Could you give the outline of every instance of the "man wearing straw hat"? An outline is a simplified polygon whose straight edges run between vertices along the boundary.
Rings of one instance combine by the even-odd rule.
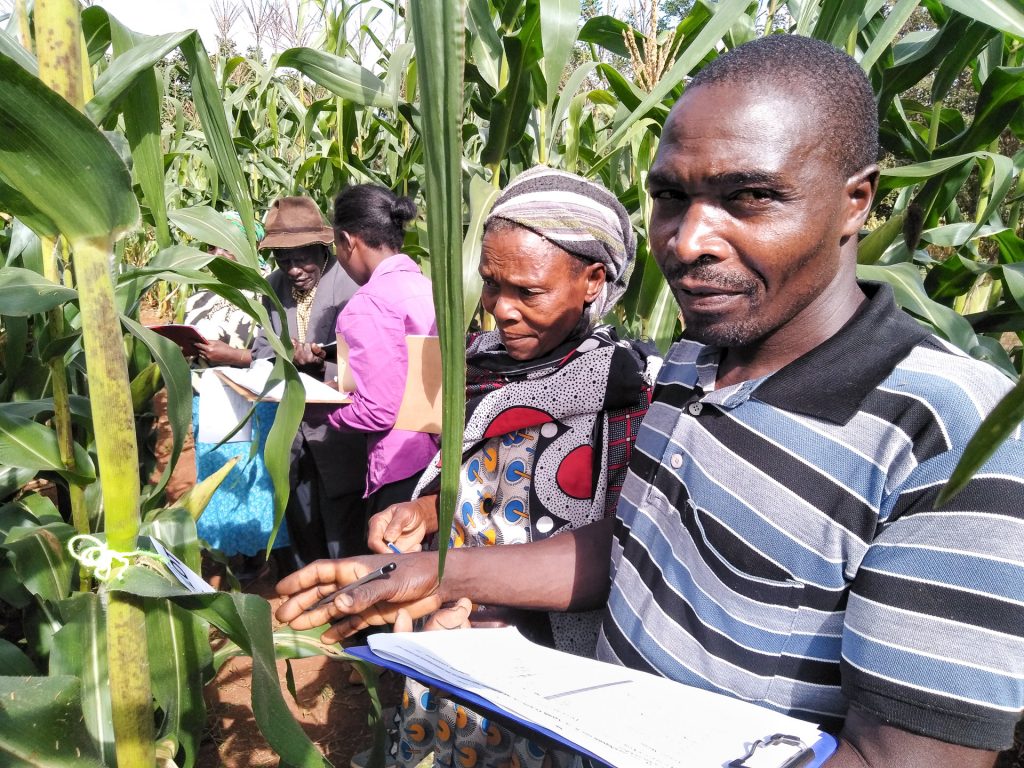
[[[335,340],[335,325],[338,314],[358,288],[332,257],[333,229],[326,224],[314,200],[296,195],[275,200],[268,212],[260,248],[271,250],[277,269],[267,278],[286,312],[287,325],[295,350],[293,361],[301,371],[323,381],[334,381],[338,365],[327,361],[318,346]],[[360,434],[343,434],[318,421],[303,420],[293,443],[291,462],[291,489],[286,516],[296,568],[322,557],[338,557],[365,552],[362,505],[366,455],[365,437]],[[274,357],[274,353],[262,330],[253,344],[253,359]],[[282,333],[282,321],[278,312],[265,300],[274,333]]]

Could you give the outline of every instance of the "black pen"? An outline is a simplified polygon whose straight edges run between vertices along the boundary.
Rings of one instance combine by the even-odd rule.
[[[337,596],[347,593],[357,587],[378,579],[387,577],[388,574],[397,568],[397,562],[389,562],[383,566],[366,574],[362,577],[334,592],[328,596],[320,600],[312,609],[316,609],[332,603]]]

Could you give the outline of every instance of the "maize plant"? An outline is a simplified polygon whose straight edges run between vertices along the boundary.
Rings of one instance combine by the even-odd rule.
[[[374,182],[420,198],[425,215],[407,235],[406,249],[433,279],[444,361],[445,434],[462,432],[463,333],[479,317],[477,265],[482,224],[499,191],[520,172],[541,162],[599,179],[628,207],[638,234],[638,262],[629,291],[610,321],[665,348],[679,331],[678,311],[648,250],[646,178],[667,113],[693,73],[722,52],[762,34],[801,34],[830,41],[859,60],[875,87],[884,151],[880,192],[859,252],[859,275],[892,284],[902,308],[948,341],[993,364],[993,375],[1020,376],[1024,335],[1024,151],[1024,14],[1017,0],[698,0],[666,30],[653,18],[581,15],[580,0],[315,0],[302,7],[319,18],[320,34],[307,45],[276,52],[266,60],[209,53],[192,30],[139,35],[99,6],[80,8],[71,0],[19,2],[0,33],[0,580],[3,636],[0,640],[0,763],[24,766],[41,754],[46,765],[194,765],[205,720],[201,688],[227,654],[253,656],[253,711],[270,744],[290,766],[326,764],[286,711],[273,658],[336,652],[297,632],[271,633],[269,607],[261,598],[237,593],[192,594],[170,576],[146,539],[157,538],[194,570],[201,561],[195,523],[219,476],[178,504],[167,505],[164,487],[188,431],[191,391],[187,367],[177,347],[147,331],[139,321],[144,302],[173,302],[195,288],[213,289],[265,325],[267,312],[251,294],[275,298],[258,270],[252,219],[281,195],[309,194],[324,208],[348,182]],[[277,339],[277,377],[289,383],[266,447],[280,525],[288,490],[288,451],[303,409],[287,335]],[[1024,415],[1024,385],[1018,385],[985,423],[961,463],[966,478]],[[149,403],[159,387],[166,387],[172,439],[171,464],[154,480],[138,449],[147,440]],[[84,533],[130,562],[102,581],[71,558],[66,543]],[[214,656],[208,640],[211,625],[230,638],[229,651]],[[247,231],[239,233],[217,214],[226,207],[238,211]],[[237,253],[237,264],[203,253],[197,242]],[[58,503],[36,490],[40,477],[57,484]],[[450,501],[457,479],[446,469],[441,494]]]

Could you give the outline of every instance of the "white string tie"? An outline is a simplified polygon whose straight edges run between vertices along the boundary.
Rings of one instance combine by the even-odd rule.
[[[107,543],[94,536],[87,534],[79,534],[70,539],[67,545],[70,555],[84,567],[92,571],[94,577],[101,582],[106,582],[119,571],[131,564],[129,558],[144,556],[160,559],[155,553],[137,549],[129,552],[120,552],[109,547]]]

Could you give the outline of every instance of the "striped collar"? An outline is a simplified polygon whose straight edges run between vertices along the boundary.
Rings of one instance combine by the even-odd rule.
[[[768,377],[755,390],[752,397],[768,405],[838,424],[845,424],[856,414],[864,400],[919,343],[932,333],[896,307],[891,286],[882,283],[858,282],[867,299],[839,332],[809,352]]]

